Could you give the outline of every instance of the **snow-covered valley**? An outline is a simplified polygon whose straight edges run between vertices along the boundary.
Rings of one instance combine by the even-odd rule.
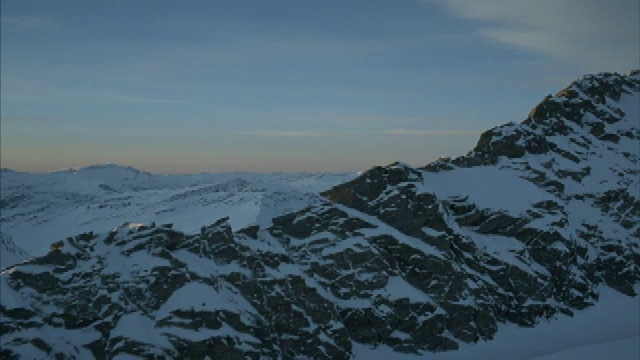
[[[105,232],[126,222],[137,223],[172,223],[176,228],[189,233],[199,232],[200,227],[228,215],[229,221],[235,229],[270,221],[272,217],[306,207],[319,201],[319,193],[356,176],[357,173],[330,174],[296,173],[277,173],[273,174],[237,173],[182,175],[160,175],[142,172],[130,167],[114,165],[99,165],[84,168],[64,170],[50,173],[20,173],[5,169],[1,172],[2,211],[0,216],[1,232],[6,237],[10,237],[24,252],[18,254],[3,250],[1,268],[26,259],[26,253],[36,256],[47,254],[51,243],[82,232],[92,231]]]

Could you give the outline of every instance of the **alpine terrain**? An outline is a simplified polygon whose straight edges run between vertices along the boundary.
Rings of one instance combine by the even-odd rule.
[[[29,258],[29,254],[38,256],[48,253],[52,237],[61,239],[82,232],[92,231],[103,232],[111,230],[114,226],[129,221],[148,223],[154,222],[165,223],[170,222],[184,232],[198,232],[202,225],[224,216],[229,216],[231,225],[238,229],[253,224],[270,223],[271,217],[298,210],[322,200],[318,193],[355,177],[356,173],[334,174],[287,173],[262,174],[250,173],[231,173],[184,175],[160,175],[143,172],[133,168],[109,164],[45,173],[23,173],[5,169],[0,170],[0,222],[2,235],[0,269]]]
[[[391,349],[395,354],[427,355],[431,352],[453,351],[469,343],[491,341],[504,323],[532,328],[559,314],[569,315],[597,304],[603,290],[636,297],[640,278],[640,71],[625,75],[606,73],[584,76],[536,106],[523,122],[503,125],[484,132],[473,150],[463,157],[442,159],[420,168],[401,163],[371,169],[357,176],[336,175],[325,182],[326,188],[286,185],[295,181],[282,174],[282,192],[243,179],[225,181],[226,192],[204,182],[191,188],[159,186],[161,177],[151,177],[148,182],[101,179],[94,169],[79,169],[72,183],[63,173],[33,175],[2,171],[2,208],[3,254],[10,246],[15,261],[0,273],[1,358],[179,358],[183,359],[308,358],[353,358],[362,347]],[[86,211],[90,216],[72,237],[43,231],[29,238],[29,229],[57,229]],[[202,202],[212,205],[211,221],[194,226],[188,219],[192,207],[202,207]],[[227,199],[253,195],[251,205],[229,199],[229,214],[223,214]],[[53,177],[61,181],[33,180],[32,176]],[[133,216],[123,224],[120,213]]]

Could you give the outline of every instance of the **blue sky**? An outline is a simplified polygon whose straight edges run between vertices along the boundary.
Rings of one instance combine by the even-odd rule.
[[[31,171],[45,171],[102,163],[118,163],[160,173],[243,171],[354,171],[398,160],[421,166],[443,156],[460,156],[473,147],[481,131],[509,121],[522,122],[530,110],[547,94],[556,92],[584,73],[611,71],[626,73],[640,66],[640,6],[637,0],[602,1],[598,0],[518,0],[256,1],[54,1],[2,0],[0,11],[1,30],[0,157],[2,167]]]

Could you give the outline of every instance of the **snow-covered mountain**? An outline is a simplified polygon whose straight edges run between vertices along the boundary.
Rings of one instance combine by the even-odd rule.
[[[115,358],[135,355],[146,358],[333,358],[368,357],[372,348],[396,356],[453,350],[497,337],[507,324],[531,328],[554,317],[576,314],[598,302],[602,292],[637,296],[640,272],[640,71],[625,75],[606,73],[582,77],[554,96],[546,97],[522,123],[503,125],[483,133],[476,147],[465,156],[437,161],[419,169],[400,163],[375,168],[328,190],[292,211],[269,211],[237,226],[229,216],[203,223],[198,232],[184,232],[163,224],[171,215],[153,224],[126,224],[107,231],[88,232],[61,240],[49,237],[50,252],[5,270],[0,277],[1,357],[36,357]],[[41,202],[41,196],[5,203],[3,183],[3,210],[11,204],[31,203],[32,214]],[[116,196],[128,182],[117,180],[108,185]],[[164,187],[135,185],[135,190],[170,192]],[[205,190],[189,200],[191,205],[212,193]],[[182,197],[165,197],[168,208]]]
[[[63,239],[81,232],[92,231],[105,232],[125,222],[151,223],[173,223],[176,228],[186,232],[197,232],[202,225],[224,216],[230,216],[229,222],[236,228],[262,223],[274,216],[303,208],[321,200],[317,193],[354,177],[355,173],[332,174],[292,173],[259,174],[251,173],[203,174],[191,175],[159,175],[142,172],[133,168],[115,165],[97,165],[76,169],[71,169],[48,173],[23,173],[4,169],[0,174],[1,195],[0,200],[0,225],[3,233],[12,237],[16,245],[33,255],[43,255],[47,253],[52,239]],[[11,265],[9,258],[2,257],[1,268]]]

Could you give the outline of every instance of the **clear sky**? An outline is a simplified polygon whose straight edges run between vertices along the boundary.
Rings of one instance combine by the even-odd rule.
[[[100,163],[119,163],[158,173],[244,171],[355,171],[398,160],[421,166],[443,156],[460,156],[474,146],[480,131],[510,121],[520,122],[546,94],[557,92],[582,74],[606,71],[625,73],[640,66],[639,0],[492,0],[242,1],[131,1],[1,0],[0,166],[27,171],[47,171]]]

